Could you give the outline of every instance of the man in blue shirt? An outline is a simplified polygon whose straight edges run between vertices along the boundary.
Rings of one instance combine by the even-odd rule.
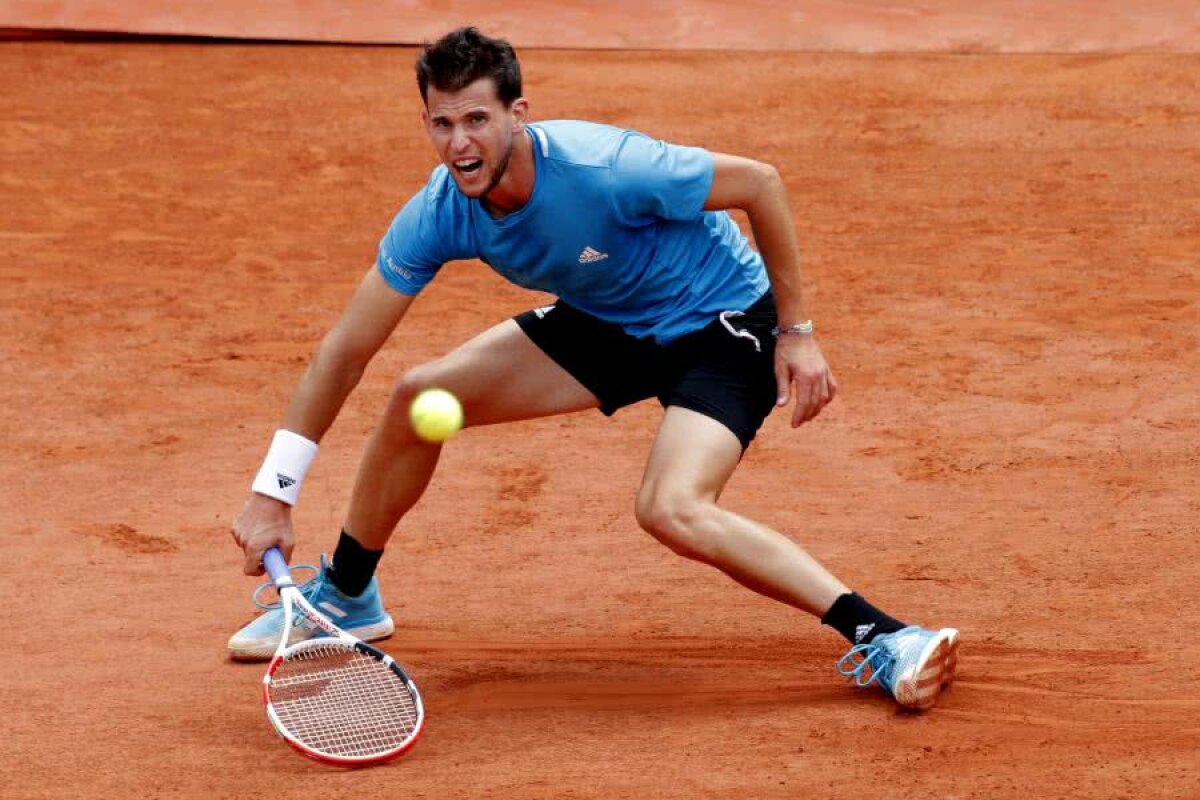
[[[401,378],[364,455],[347,518],[333,556],[304,591],[343,627],[364,639],[384,638],[394,630],[373,574],[389,537],[429,484],[441,447],[416,437],[407,412],[414,397],[429,386],[447,389],[462,402],[467,425],[484,425],[596,408],[607,413],[654,396],[665,409],[635,506],[640,526],[676,552],[719,569],[759,593],[806,611],[843,634],[852,646],[837,668],[861,685],[878,683],[907,708],[928,708],[955,676],[959,632],[907,626],[866,602],[784,535],[720,507],[716,501],[767,414],[794,401],[792,427],[813,419],[836,394],[837,384],[816,340],[802,300],[796,240],[784,185],[774,167],[749,159],[656,141],[635,131],[576,121],[530,123],[517,59],[509,44],[464,27],[425,47],[416,65],[425,126],[441,161],[423,188],[403,207],[380,242],[378,258],[300,381],[234,530],[249,574],[262,574],[261,556],[269,546],[294,547],[290,510],[319,442],[371,359],[406,313],[413,299],[448,261],[478,258],[517,285],[554,293],[559,301],[501,323],[436,361],[416,367]],[[272,609],[233,635],[228,648],[234,658],[268,658],[281,634],[281,613]],[[754,252],[725,209],[744,209],[760,252]]]

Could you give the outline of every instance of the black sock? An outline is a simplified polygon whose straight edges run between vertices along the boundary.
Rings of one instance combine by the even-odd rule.
[[[353,597],[361,595],[367,587],[383,554],[383,550],[367,550],[343,529],[336,547],[329,570],[329,578],[335,587],[344,594]]]
[[[905,624],[877,609],[856,593],[848,593],[840,595],[822,618],[821,622],[835,629],[853,644],[866,644],[881,634],[894,632],[903,628]]]

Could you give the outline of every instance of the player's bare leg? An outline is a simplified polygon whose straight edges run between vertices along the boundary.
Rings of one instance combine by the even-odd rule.
[[[942,691],[955,677],[959,636],[955,628],[926,629],[897,622],[852,592],[796,544],[776,531],[717,506],[717,500],[742,455],[740,441],[722,424],[689,409],[668,408],[652,450],[637,501],[637,515],[640,525],[677,553],[716,567],[738,582],[766,596],[807,611],[844,634],[854,645],[837,667],[860,686],[877,683],[906,708],[925,709],[936,703]]]
[[[736,436],[722,424],[689,408],[669,407],[665,415],[651,452],[635,508],[639,524],[672,550],[687,557],[716,567],[738,582],[759,593],[821,617],[839,596],[850,590],[793,541],[772,529],[718,506],[718,498],[741,458],[742,448]]]
[[[371,437],[362,460],[346,524],[327,570],[325,560],[313,581],[306,585],[306,598],[337,618],[337,623],[357,637],[370,641],[390,636],[395,626],[384,606],[373,573],[386,544],[401,517],[417,502],[430,481],[442,447],[417,438],[409,420],[409,404],[418,392],[433,385],[453,392],[463,404],[466,426],[476,426],[552,415],[596,407],[599,401],[530,340],[511,319],[488,330],[442,358],[410,370],[395,386],[385,415]],[[233,659],[268,659],[280,637],[281,611],[271,609],[235,633],[229,641],[228,650]],[[310,632],[294,631],[293,636],[302,637]]]
[[[371,436],[361,462],[345,526],[348,533],[368,550],[382,550],[402,516],[417,503],[431,479],[443,446],[417,438],[409,420],[409,405],[418,392],[429,387],[440,387],[453,393],[463,405],[465,426],[469,427],[543,417],[598,407],[599,400],[533,343],[511,318],[484,332],[442,358],[412,369],[396,384],[383,418]]]

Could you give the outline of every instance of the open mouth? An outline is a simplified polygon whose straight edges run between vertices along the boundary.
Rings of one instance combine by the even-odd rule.
[[[483,164],[482,159],[464,159],[454,163],[455,169],[462,174],[468,176],[476,174],[482,168]]]

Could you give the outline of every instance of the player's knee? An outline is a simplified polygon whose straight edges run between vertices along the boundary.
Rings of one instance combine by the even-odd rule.
[[[685,557],[702,561],[711,561],[713,545],[705,534],[706,527],[703,523],[709,509],[709,504],[697,498],[685,494],[645,490],[639,494],[635,507],[635,515],[639,525],[656,539],[674,552]]]
[[[386,414],[387,427],[394,433],[407,435],[412,433],[409,417],[409,410],[414,399],[423,390],[442,386],[441,375],[437,362],[428,362],[411,368],[404,373],[393,386]]]

